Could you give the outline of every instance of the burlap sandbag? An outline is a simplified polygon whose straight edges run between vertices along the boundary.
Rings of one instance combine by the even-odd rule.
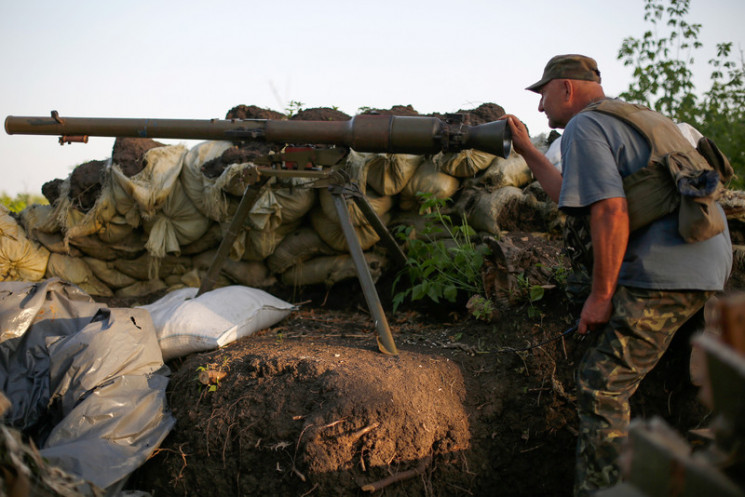
[[[441,152],[435,155],[432,160],[437,165],[441,172],[460,178],[471,177],[490,166],[497,156],[481,151],[471,149],[467,149],[459,152],[455,152],[445,153]]]
[[[440,171],[435,164],[431,160],[427,160],[420,165],[410,180],[401,192],[400,196],[399,207],[403,210],[410,210],[417,209],[419,205],[419,199],[416,197],[418,192],[430,193],[441,199],[453,197],[458,188],[460,183],[458,179]]]
[[[142,217],[147,218],[152,217],[162,205],[166,202],[179,179],[187,149],[182,145],[156,147],[147,151],[143,159],[145,166],[140,172],[130,178],[125,175],[118,167],[112,167],[111,171],[113,178],[125,193],[134,200]]]
[[[28,239],[22,229],[4,207],[0,206],[0,228],[2,232],[0,236],[0,281],[39,281],[44,278],[50,253],[46,248]]]
[[[400,154],[367,154],[367,184],[381,196],[386,196],[395,195],[401,192],[414,174],[424,159],[424,155]]]
[[[505,209],[510,208],[523,201],[523,192],[518,188],[511,186],[507,186],[489,193],[485,193],[477,197],[468,215],[468,221],[471,227],[478,231],[484,231],[496,235],[500,234],[500,219]]]
[[[166,288],[165,282],[160,279],[152,279],[154,280],[143,281],[139,281],[131,285],[116,290],[115,296],[120,298],[141,297],[157,292]]]
[[[336,253],[330,246],[323,241],[315,230],[309,227],[302,227],[286,236],[270,256],[266,260],[268,266],[272,273],[280,274],[296,264],[321,255],[332,255]]]
[[[373,211],[380,217],[381,217],[393,207],[393,196],[381,196],[374,191],[369,191],[364,194]],[[333,222],[339,224],[339,219],[335,204],[333,195],[326,189],[319,190],[319,202],[325,216]],[[346,204],[350,219],[354,226],[369,225],[370,221],[368,220],[352,198],[346,199]]]
[[[20,214],[21,223],[26,233],[29,238],[36,239],[35,235],[39,232],[52,233],[60,233],[60,228],[53,220],[53,209],[51,205],[45,204],[33,204],[26,207]]]
[[[194,204],[185,193],[180,183],[176,183],[173,187],[170,194],[152,216],[144,220],[143,226],[148,236],[146,247],[149,253],[155,257],[163,257],[168,253],[179,254],[181,246],[189,244],[197,240],[206,233],[212,223],[207,217],[200,213]]]
[[[296,178],[301,181],[296,185],[284,186],[275,181],[272,188],[266,188],[262,194],[257,198],[246,219],[246,223],[251,229],[264,231],[271,230],[276,230],[280,225],[292,223],[300,219],[308,213],[316,201],[316,190],[303,185],[308,181],[302,178]]]
[[[272,254],[276,248],[287,235],[299,228],[301,221],[297,221],[290,223],[281,225],[274,229],[268,230],[245,230],[245,247],[241,259],[249,261],[262,261]]]
[[[327,217],[319,205],[310,212],[310,220],[313,227],[323,241],[336,251],[343,252],[348,252],[348,246],[342,229],[340,225]],[[368,224],[363,225],[353,226],[359,240],[362,250],[367,250],[380,240],[376,231]],[[385,225],[388,217],[388,216],[384,215],[382,220]]]
[[[497,157],[480,178],[480,182],[488,186],[495,188],[501,188],[505,186],[511,186],[521,188],[533,181],[533,176],[527,164],[522,156],[514,152],[506,159]]]
[[[137,280],[123,273],[117,269],[112,261],[104,261],[89,257],[83,257],[84,261],[96,277],[112,289],[116,289],[128,286],[137,282]]]
[[[132,259],[141,255],[145,250],[145,244],[147,241],[147,237],[141,230],[134,230],[130,236],[116,243],[104,243],[95,235],[70,239],[69,245],[76,248],[86,255],[101,260]]]
[[[54,277],[58,277],[63,280],[76,285],[90,295],[109,297],[114,295],[111,289],[103,282],[96,277],[90,268],[83,259],[53,253],[49,257],[46,273],[47,278]]]
[[[276,278],[271,275],[266,265],[259,261],[237,261],[227,258],[222,262],[221,269],[221,273],[235,283],[249,287],[260,288],[270,286],[276,282]],[[195,268],[201,271],[207,271],[213,263],[217,250],[212,250],[198,255],[193,258],[193,264]]]
[[[225,151],[234,145],[228,141],[207,141],[198,144],[191,148],[185,156],[180,179],[186,194],[202,214],[213,220],[220,221],[224,220],[227,210],[227,202],[222,187],[226,179],[224,174],[217,178],[209,178],[202,173],[201,167],[207,162],[221,156]]]
[[[135,259],[118,259],[113,262],[113,267],[124,274],[137,280],[143,281],[156,278],[163,278],[173,274],[184,274],[192,269],[192,259],[189,257],[168,254],[162,258],[156,258],[146,252]],[[157,274],[153,271],[157,264]]]
[[[299,286],[321,284],[329,286],[346,279],[358,277],[351,255],[345,254],[334,256],[318,257],[293,266],[281,275],[281,281],[286,285]],[[365,253],[364,256],[369,268],[373,281],[377,281],[386,265],[386,260],[381,256],[371,253]]]

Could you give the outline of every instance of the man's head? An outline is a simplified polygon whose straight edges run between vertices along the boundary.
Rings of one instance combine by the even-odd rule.
[[[549,120],[549,126],[553,128],[563,128],[574,115],[580,111],[589,103],[604,97],[601,82],[600,72],[594,59],[585,56],[574,54],[554,56],[547,64],[541,79],[526,89],[540,94],[539,112],[545,112]]]

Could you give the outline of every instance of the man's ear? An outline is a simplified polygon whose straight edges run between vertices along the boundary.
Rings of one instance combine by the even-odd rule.
[[[562,86],[564,98],[565,102],[569,102],[574,95],[575,88],[574,87],[571,80],[565,78],[562,82]]]

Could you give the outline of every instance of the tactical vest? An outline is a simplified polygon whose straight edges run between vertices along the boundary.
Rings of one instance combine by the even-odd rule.
[[[723,189],[723,184],[732,177],[733,171],[727,160],[710,140],[702,138],[696,148],[687,140],[672,120],[646,107],[612,99],[607,99],[588,105],[583,111],[596,111],[616,117],[634,128],[646,139],[652,151],[647,166],[623,178],[623,186],[627,201],[631,231],[641,228],[660,218],[677,210],[679,214],[679,232],[686,242],[695,242],[705,240],[723,232],[726,221],[715,203]]]

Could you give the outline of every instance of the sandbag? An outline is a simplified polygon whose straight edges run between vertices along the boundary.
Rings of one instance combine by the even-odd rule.
[[[39,281],[44,277],[50,253],[46,248],[28,239],[23,229],[3,206],[0,212],[0,261],[0,281],[16,280],[27,281]]]
[[[403,210],[410,210],[417,209],[420,203],[417,197],[417,193],[421,192],[426,193],[430,193],[441,199],[453,197],[458,188],[460,183],[458,179],[450,175],[441,172],[431,159],[422,163],[417,169],[415,173],[401,192],[399,206]]]
[[[166,284],[160,279],[155,278],[145,281],[139,281],[131,285],[118,289],[114,293],[115,296],[120,298],[141,297],[166,289]]]
[[[344,233],[340,225],[327,217],[321,207],[318,206],[311,211],[310,220],[313,227],[323,241],[336,251],[345,252],[349,250]],[[365,224],[363,225],[353,226],[359,240],[362,250],[367,250],[379,241],[380,237],[371,225]],[[385,225],[388,216],[384,215],[382,220]]]
[[[329,287],[338,282],[346,279],[358,277],[352,256],[345,254],[340,255],[319,257],[294,265],[281,275],[281,281],[286,285],[299,286],[321,284]],[[370,253],[365,253],[364,256],[370,271],[373,281],[377,281],[386,265],[386,259],[378,254]]]
[[[71,257],[61,254],[52,253],[49,257],[46,273],[47,278],[57,277],[64,281],[77,285],[84,291],[91,295],[110,297],[114,295],[111,289],[104,283],[96,277],[90,268],[83,259]]]
[[[144,228],[149,237],[145,246],[149,253],[155,257],[162,258],[168,253],[180,254],[181,245],[187,245],[197,240],[206,233],[211,225],[210,219],[201,214],[194,204],[185,193],[180,183],[176,183],[168,196],[157,210],[148,218],[144,220]]]
[[[274,187],[265,189],[263,193],[257,198],[246,219],[246,224],[254,230],[267,231],[276,230],[280,225],[292,223],[301,219],[314,205],[316,198],[315,190],[306,186],[302,182],[295,186],[280,188]],[[302,177],[297,180],[304,180]]]
[[[287,234],[297,229],[301,225],[301,220],[287,224],[282,224],[275,229],[259,230],[248,229],[243,231],[243,237],[239,236],[234,245],[235,248],[240,245],[242,237],[243,243],[243,247],[240,259],[251,261],[262,261],[271,255]]]
[[[296,307],[261,290],[242,286],[230,286],[206,292],[196,298],[197,288],[186,288],[172,292],[152,304],[140,306],[150,312],[164,359],[168,360],[195,352],[209,350],[220,347],[273,325],[281,321]]]
[[[132,235],[116,243],[105,243],[96,236],[92,235],[71,239],[69,241],[70,246],[75,247],[88,256],[103,260],[132,259],[141,255],[145,250],[145,245],[147,241],[147,236],[140,230],[134,230]]]
[[[271,276],[266,265],[258,261],[239,261],[233,260],[228,257],[222,262],[221,273],[228,277],[234,283],[250,287],[266,287],[270,286],[276,282],[276,278]],[[202,253],[193,258],[193,265],[195,269],[206,271],[210,268],[214,261],[217,249]]]
[[[118,259],[113,261],[113,267],[124,274],[137,280],[143,281],[159,277],[164,277],[174,274],[184,274],[192,268],[192,262],[191,258],[183,256],[167,255],[162,258],[157,259],[147,253],[145,253],[134,259]],[[154,273],[155,269],[157,269],[157,274]]]
[[[268,267],[272,273],[281,274],[294,265],[320,255],[331,255],[335,253],[333,249],[321,239],[317,232],[309,227],[302,227],[287,235],[266,260]]]
[[[83,257],[82,259],[91,270],[96,277],[112,289],[116,289],[131,285],[137,282],[137,280],[117,270],[113,262],[100,260],[90,257]]]
[[[393,207],[393,196],[382,196],[373,191],[365,192],[364,195],[374,212],[381,217]],[[319,190],[319,202],[325,216],[334,223],[339,224],[339,219],[333,195],[326,189]],[[354,226],[369,225],[370,221],[366,217],[353,199],[350,198],[345,201],[351,222]]]
[[[202,214],[213,220],[222,221],[226,217],[227,201],[222,190],[222,184],[226,179],[210,178],[204,175],[201,168],[205,163],[221,156],[225,151],[233,146],[232,142],[226,141],[206,141],[198,144],[191,148],[185,156],[180,179],[186,194]]]
[[[477,231],[484,231],[498,236],[501,230],[500,223],[506,209],[512,209],[508,212],[514,212],[514,206],[522,203],[523,199],[523,192],[518,188],[511,186],[506,186],[491,193],[486,193],[478,196],[468,216],[469,225]]]
[[[188,150],[182,145],[156,147],[147,151],[143,157],[144,167],[140,172],[130,178],[125,175],[118,166],[110,169],[114,180],[129,197],[133,199],[142,217],[146,219],[154,215],[159,208],[165,203],[178,182],[182,167],[184,157]]]
[[[438,153],[433,157],[433,161],[437,166],[441,172],[460,178],[472,177],[489,166],[497,156],[482,151],[471,149],[467,149],[458,152]]]
[[[490,167],[486,169],[484,173],[480,178],[480,182],[488,186],[495,188],[501,188],[507,186],[522,188],[533,181],[533,176],[524,158],[520,155],[513,152],[506,160],[498,156]]]
[[[387,196],[399,194],[414,174],[424,159],[424,155],[400,154],[366,154],[367,166],[367,184],[381,196]]]

